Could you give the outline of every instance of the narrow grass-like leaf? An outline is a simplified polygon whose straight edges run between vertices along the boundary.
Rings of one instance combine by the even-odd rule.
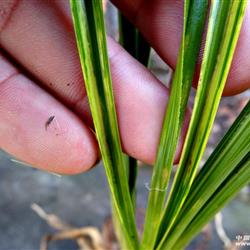
[[[71,7],[81,64],[84,76],[86,89],[88,97],[95,128],[97,138],[102,156],[111,194],[119,222],[126,241],[126,245],[131,249],[138,249],[138,243],[134,212],[130,196],[125,163],[120,141],[111,80],[107,52],[105,27],[101,2],[98,0],[86,1],[71,0]]]
[[[150,46],[149,44],[144,38],[135,26],[124,16],[120,13],[119,14],[119,41],[122,46],[135,58],[141,63],[145,66],[147,66],[149,61],[150,55]]]
[[[142,239],[141,249],[149,250],[154,248],[158,228],[160,224],[160,216],[164,203],[168,181],[170,177],[171,168],[173,163],[176,146],[178,138],[178,131],[180,115],[181,99],[182,78],[183,66],[184,42],[182,41],[181,49],[180,49],[177,67],[175,73],[170,96],[165,117],[163,124],[159,147],[158,149],[156,162],[154,167],[150,185],[148,202],[145,219],[143,236]]]
[[[248,153],[244,159],[239,164],[239,165],[218,188],[213,196],[209,200],[202,208],[183,233],[178,239],[174,246],[174,249],[181,249],[185,247],[199,232],[214,216],[217,212],[221,210],[228,202],[232,200],[235,195],[246,185],[250,182],[250,153]]]
[[[136,181],[138,173],[138,164],[136,159],[132,157],[128,157],[128,165],[129,169],[128,174],[128,178],[129,190],[133,204],[134,210],[136,213]]]
[[[236,120],[209,158],[204,166],[195,179],[188,196],[175,224],[169,234],[166,242],[164,246],[167,249],[171,249],[178,242],[180,237],[188,225],[197,214],[202,210],[204,205],[213,195],[226,178],[234,171],[250,151],[250,100]],[[217,207],[217,201],[214,199],[214,206]]]
[[[140,33],[130,21],[124,16],[119,12],[119,41],[120,43],[128,53],[136,59],[145,66],[147,66],[149,61],[150,53],[150,46],[148,42],[142,37]],[[136,180],[137,176],[138,168],[137,160],[132,157],[128,157],[128,168],[129,186],[130,192],[134,206],[135,208],[136,200]]]
[[[136,43],[136,39],[137,33],[135,26],[120,12],[118,13],[119,27],[119,42],[127,52],[135,58],[136,58],[137,53],[136,49],[137,49]]]
[[[182,207],[189,192],[206,145],[212,126],[227,77],[232,59],[234,50],[237,42],[242,22],[246,5],[246,1],[212,0],[208,28],[204,56],[201,68],[200,77],[192,116],[179,166],[174,181],[161,224],[160,237],[164,232],[164,236],[159,245],[158,249],[166,249],[162,246],[166,240],[171,229]]]
[[[144,228],[144,232],[142,240],[142,249],[153,249],[157,238],[157,233],[159,228],[162,211],[167,191],[167,188],[173,163],[178,139],[191,86],[197,59],[199,51],[206,13],[207,5],[207,1],[185,1],[184,12],[183,37],[182,38],[178,61],[171,88],[171,92],[163,124],[159,147],[157,154],[156,162],[154,167],[151,181],[149,197]]]

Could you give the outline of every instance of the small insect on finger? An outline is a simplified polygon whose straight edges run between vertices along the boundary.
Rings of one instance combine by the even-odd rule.
[[[46,131],[48,127],[54,119],[56,117],[54,116],[50,116],[46,122],[45,125],[45,129]]]

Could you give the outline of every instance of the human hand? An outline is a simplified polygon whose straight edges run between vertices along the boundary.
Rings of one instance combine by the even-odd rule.
[[[57,0],[51,1],[39,0],[1,0],[0,5],[0,45],[4,52],[0,54],[0,147],[20,159],[37,167],[48,171],[66,174],[72,174],[82,172],[93,166],[98,158],[98,148],[92,129],[92,123],[77,52],[68,1]],[[144,67],[135,60],[114,41],[108,37],[109,55],[122,145],[125,152],[138,159],[150,164],[154,161],[167,101],[168,97],[168,90]],[[134,0],[112,0],[128,18],[135,23],[142,33],[163,59],[167,63],[174,68],[177,59],[178,47],[182,30],[182,2],[159,0],[152,1]],[[250,87],[250,60],[249,56],[250,44],[250,7],[249,4],[224,94],[231,95],[244,91]],[[185,129],[184,128],[176,158],[180,153]]]

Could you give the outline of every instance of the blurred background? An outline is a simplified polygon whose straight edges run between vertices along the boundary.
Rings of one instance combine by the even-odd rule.
[[[87,173],[75,176],[58,176],[31,168],[15,161],[13,157],[0,150],[0,250],[34,250],[39,249],[41,239],[44,235],[56,232],[54,228],[50,226],[31,209],[31,204],[35,203],[42,207],[47,213],[52,213],[60,217],[64,222],[76,227],[96,226],[101,230],[103,224],[110,215],[110,207],[108,189],[102,163]],[[222,215],[223,222],[222,227],[231,241],[235,241],[237,235],[250,235],[250,196],[249,187],[245,187],[238,195],[222,212],[217,218],[218,223]],[[250,96],[250,91],[230,98],[226,97],[222,100],[204,158],[203,162],[207,159],[215,147],[246,103]],[[219,226],[216,226],[213,220],[191,244],[188,248],[193,250],[200,249],[224,249],[224,243],[217,231]],[[145,166],[141,163],[137,185],[138,194],[137,203],[142,215],[146,204],[148,192],[146,185],[150,182],[151,166]],[[168,83],[171,75],[171,70],[161,60],[154,51],[152,54],[150,68],[153,73],[166,84]],[[113,6],[108,2],[106,8],[107,30],[110,35],[117,38],[117,13]],[[49,249],[58,250],[72,250],[78,247],[75,241],[65,240],[50,243]]]

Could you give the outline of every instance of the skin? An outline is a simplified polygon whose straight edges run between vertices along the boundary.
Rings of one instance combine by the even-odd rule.
[[[92,128],[92,123],[75,43],[73,30],[68,1],[56,0],[52,1],[44,0],[2,0],[0,4],[0,79],[0,147],[21,160],[43,170],[64,174],[74,174],[86,171],[94,166],[99,157],[98,146]],[[112,39],[108,37],[108,47],[118,118],[123,150],[130,155],[151,165],[154,161],[165,109],[168,98],[168,90],[144,67],[135,60]],[[182,26],[182,2],[167,0],[144,1],[140,0],[114,0],[112,1],[138,28],[167,64],[174,68],[176,61]],[[247,11],[225,90],[223,95],[233,95],[250,88],[250,62],[249,58],[250,44],[250,5]],[[187,116],[176,156],[176,161],[179,156],[188,121]],[[53,120],[49,119],[54,116]]]

